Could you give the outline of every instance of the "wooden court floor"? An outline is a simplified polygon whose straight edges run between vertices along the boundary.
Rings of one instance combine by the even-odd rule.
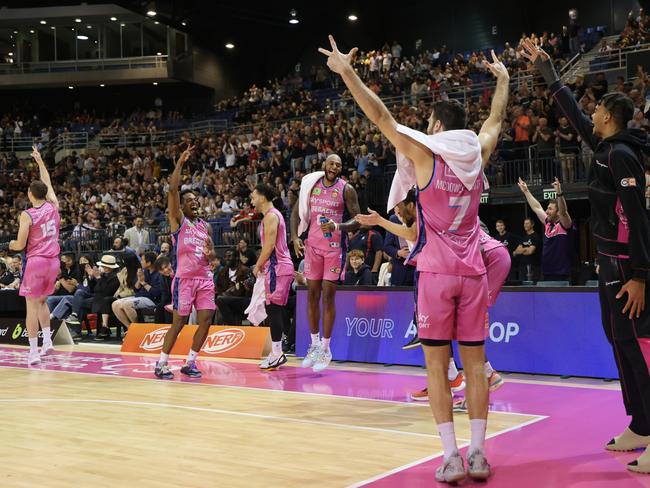
[[[41,487],[47,488],[96,487],[335,487],[353,486],[384,473],[440,454],[441,447],[428,406],[394,401],[227,386],[211,388],[193,384],[20,368],[0,367],[0,461],[0,488]],[[537,416],[494,412],[490,417],[488,434],[495,435],[535,421]],[[469,422],[466,414],[455,414],[456,432],[464,445],[470,439]]]

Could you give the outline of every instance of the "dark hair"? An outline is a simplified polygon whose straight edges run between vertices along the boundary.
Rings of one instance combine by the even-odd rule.
[[[48,191],[48,187],[41,180],[36,180],[31,183],[29,187],[29,191],[31,192],[35,199],[42,200],[47,196]]]
[[[171,262],[169,258],[165,256],[160,256],[162,257],[157,258],[154,264],[157,271],[161,271],[162,268],[170,264]]]
[[[276,193],[274,189],[269,185],[265,184],[259,184],[255,187],[255,191],[265,197],[269,202],[273,202],[276,197]]]
[[[157,260],[157,256],[155,253],[151,252],[145,252],[143,256],[143,259],[146,260],[147,263],[150,263],[155,264],[156,258]]]
[[[417,193],[415,188],[411,188],[408,192],[403,202],[406,205],[410,203],[416,204],[417,200]]]
[[[548,205],[553,204],[558,208],[558,203],[556,199],[552,199],[548,201]]]
[[[137,280],[137,273],[138,269],[141,269],[140,261],[136,255],[130,252],[126,252],[122,257],[123,264],[127,271],[126,283],[129,287],[133,287]]]
[[[465,129],[466,125],[466,116],[465,109],[459,101],[451,99],[453,100],[435,102],[432,107],[433,118],[440,121],[445,130],[454,130]]]
[[[282,198],[278,197],[277,197],[275,198],[274,198],[272,204],[273,202],[274,207],[281,212],[283,212],[285,208]]]
[[[616,123],[619,129],[623,129],[627,127],[627,123],[633,118],[634,112],[634,104],[631,98],[623,93],[619,92],[613,92],[605,95],[601,98],[600,102],[612,116]]]
[[[496,221],[496,224],[502,223],[501,224],[505,225],[505,222],[501,219],[500,219]]]
[[[194,196],[194,191],[190,189],[185,189],[187,190],[182,190],[180,193],[180,198],[181,204],[182,204],[184,200],[184,196],[188,194],[193,194]]]
[[[527,217],[524,219],[524,223],[526,221],[530,221],[530,222],[534,228],[535,221],[534,223],[534,221],[531,217]]]
[[[129,238],[124,236],[120,237],[122,241],[123,247],[127,247],[129,244]]]

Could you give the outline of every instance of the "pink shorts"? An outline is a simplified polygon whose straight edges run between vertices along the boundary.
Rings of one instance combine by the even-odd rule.
[[[486,275],[474,276],[458,276],[424,272],[420,272],[418,278],[417,315],[418,334],[421,339],[440,340],[454,340],[471,342],[484,341],[486,337],[485,320],[488,298],[488,288]]]
[[[305,254],[304,275],[307,280],[318,281],[324,280],[329,281],[339,281],[342,269],[342,253],[341,248],[332,248],[332,250],[327,250],[317,249],[307,245],[305,248]]]
[[[510,271],[511,263],[510,257],[507,248],[500,246],[484,252],[483,257],[484,262],[487,272],[488,294],[488,307],[493,306],[496,302],[497,298]]]
[[[294,279],[293,275],[276,276],[272,279],[271,274],[267,273],[265,276],[265,282],[266,304],[274,304],[282,306],[285,306],[287,303],[291,287]]]
[[[176,277],[173,281],[171,290],[172,294],[172,303],[173,309],[177,311],[179,315],[184,317],[190,315],[192,310],[193,305],[197,311],[202,310],[216,310],[215,299],[215,290],[213,280],[207,279],[189,279]]]
[[[60,272],[60,261],[58,257],[50,257],[34,256],[24,259],[23,263],[22,276],[19,292],[19,296],[30,297],[44,297],[53,294],[57,277]]]

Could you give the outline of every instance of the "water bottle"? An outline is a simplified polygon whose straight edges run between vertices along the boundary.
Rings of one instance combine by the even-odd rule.
[[[321,225],[329,222],[329,219],[323,215],[322,214],[318,216],[318,221]],[[332,238],[332,233],[330,232],[324,232],[323,234],[325,238]]]

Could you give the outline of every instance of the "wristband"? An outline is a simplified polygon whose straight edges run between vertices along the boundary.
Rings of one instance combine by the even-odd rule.
[[[334,223],[335,227],[335,231],[338,231],[339,229],[339,224],[335,222]]]

